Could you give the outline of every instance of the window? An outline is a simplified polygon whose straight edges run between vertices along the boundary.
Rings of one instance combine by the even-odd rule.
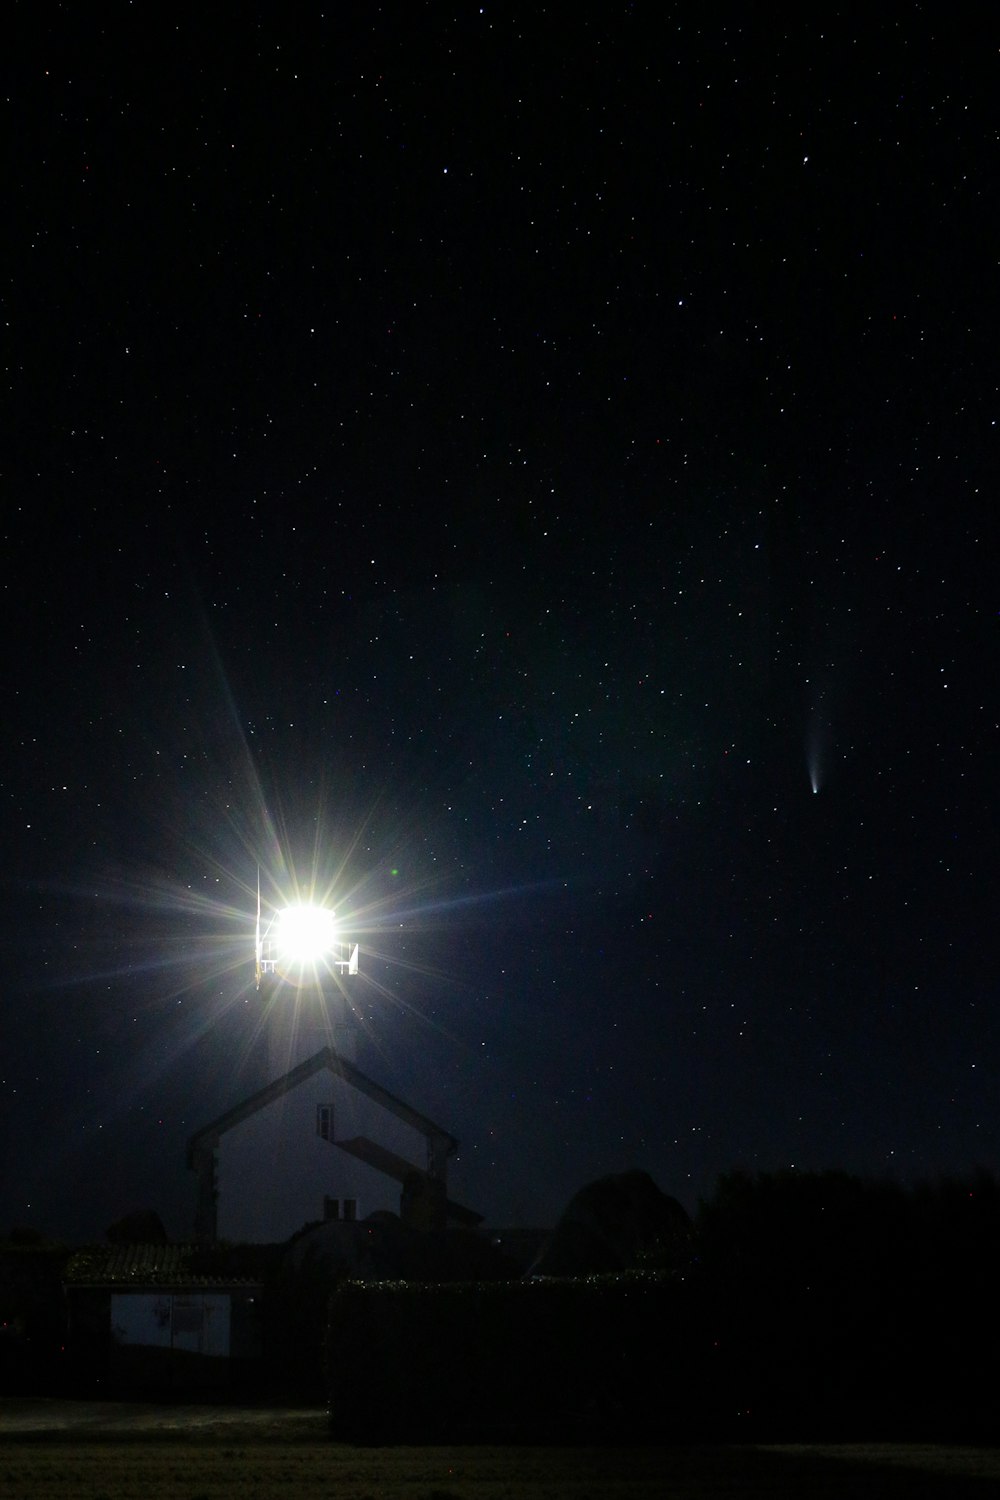
[[[321,1139],[332,1142],[334,1138],[333,1121],[333,1104],[322,1104],[317,1106],[316,1127],[317,1134]]]
[[[324,1197],[324,1211],[323,1216],[325,1222],[331,1222],[338,1221],[340,1217],[340,1202],[337,1198]]]
[[[343,1199],[343,1217],[345,1221],[354,1222],[357,1218],[357,1200],[353,1199]]]

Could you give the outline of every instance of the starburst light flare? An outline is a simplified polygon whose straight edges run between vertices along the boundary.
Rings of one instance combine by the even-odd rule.
[[[331,952],[339,941],[334,912],[322,907],[308,904],[300,904],[287,907],[278,913],[274,939],[276,951],[283,961],[299,964],[315,963]]]

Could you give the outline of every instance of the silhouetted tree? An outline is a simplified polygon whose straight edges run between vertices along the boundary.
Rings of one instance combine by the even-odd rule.
[[[167,1232],[158,1214],[150,1208],[131,1211],[106,1229],[107,1240],[113,1244],[132,1244],[165,1245],[169,1243]]]
[[[637,1170],[598,1179],[579,1190],[566,1207],[530,1271],[534,1275],[573,1276],[637,1269],[678,1269],[687,1263],[693,1224],[677,1200],[663,1193],[648,1174]]]
[[[713,1327],[729,1406],[752,1425],[788,1430],[938,1433],[980,1430],[994,1397],[981,1371],[996,1368],[1000,1323],[994,1273],[1000,1246],[1000,1193],[991,1177],[906,1190],[889,1182],[868,1182],[835,1171],[821,1174],[788,1172],[751,1177],[737,1172],[721,1178],[713,1197],[701,1205],[697,1221],[695,1287]]]

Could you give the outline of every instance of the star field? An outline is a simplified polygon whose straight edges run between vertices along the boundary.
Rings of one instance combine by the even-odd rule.
[[[180,1237],[191,1215],[185,1137],[259,1082],[250,939],[259,861],[269,894],[315,868],[358,924],[365,1069],[462,1139],[452,1190],[496,1223],[548,1223],[589,1177],[638,1165],[689,1206],[728,1168],[832,1167],[909,1179],[997,1164],[994,901],[995,599],[991,514],[997,435],[994,92],[975,20],[903,7],[850,15],[827,7],[774,24],[750,10],[620,4],[595,13],[429,5],[89,16],[42,5],[18,16],[5,72],[8,226],[3,254],[6,729],[3,769],[8,981],[0,1038],[0,1224],[30,1222],[73,1237],[97,1236],[126,1207],[150,1203]]]

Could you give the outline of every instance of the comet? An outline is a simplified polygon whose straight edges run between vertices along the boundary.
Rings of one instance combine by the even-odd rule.
[[[820,791],[824,778],[824,761],[829,739],[829,727],[820,720],[815,714],[805,736],[805,754],[807,771],[813,795]]]

